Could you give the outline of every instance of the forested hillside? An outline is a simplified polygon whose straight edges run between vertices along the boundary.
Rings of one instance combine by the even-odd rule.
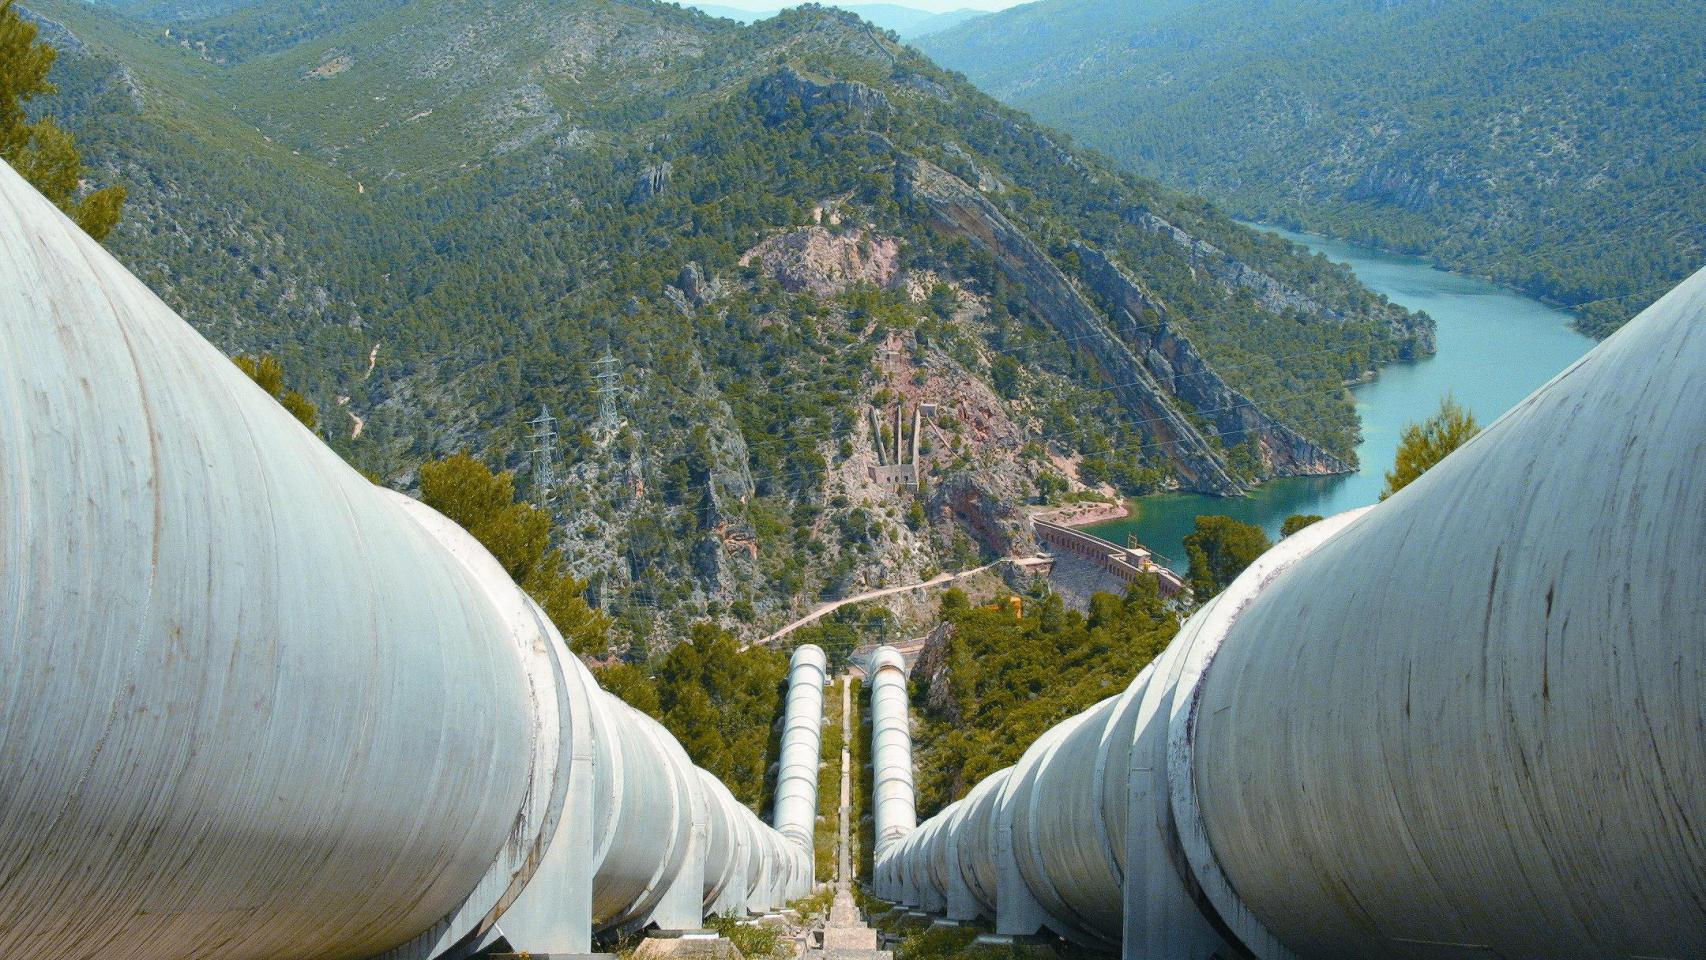
[[[1387,361],[1432,350],[1432,324],[1361,289],[1344,270],[1076,150],[851,15],[808,7],[750,27],[643,0],[127,5],[125,10],[38,0],[29,9],[62,52],[51,107],[75,130],[100,183],[125,183],[132,198],[109,246],[153,288],[224,350],[276,356],[320,414],[321,434],[350,461],[390,485],[417,490],[419,465],[463,450],[516,478],[517,493],[548,508],[565,568],[616,621],[618,650],[662,652],[704,617],[750,638],[812,603],[1026,548],[1020,505],[1044,493],[1191,489],[1234,494],[1270,477],[1344,470],[1358,429],[1343,383]],[[531,419],[556,416],[552,485],[540,484]],[[897,422],[921,480],[915,487],[879,479],[896,454]]]
[[[1123,596],[1102,593],[1092,596],[1087,616],[1067,607],[1058,595],[1045,592],[1028,597],[1019,617],[1006,604],[974,608],[960,591],[948,591],[941,604],[943,628],[930,642],[913,672],[913,700],[923,721],[914,730],[920,816],[931,816],[989,775],[1018,761],[1026,749],[1049,728],[1105,699],[1121,694],[1137,674],[1164,650],[1179,629],[1179,618],[1160,597],[1154,578],[1146,578]]]
[[[1003,100],[1063,127],[1131,168],[1221,201],[1243,217],[1271,220],[1436,259],[1446,265],[1485,275],[1577,310],[1583,330],[1602,337],[1706,261],[1706,19],[1695,0],[1271,0],[1042,0],[920,39],[922,49]]]
[[[940,31],[983,15],[985,11],[969,8],[943,12],[935,12],[917,7],[888,3],[837,3],[837,7],[854,13],[877,26],[893,32],[904,41]],[[700,10],[710,15],[748,23],[774,16],[781,11],[783,4],[762,10],[751,10],[715,3],[707,3],[690,0],[681,5]]]

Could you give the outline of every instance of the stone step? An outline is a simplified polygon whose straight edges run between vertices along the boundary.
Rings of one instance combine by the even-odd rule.
[[[709,936],[649,937],[641,941],[633,955],[633,960],[741,960],[742,954],[728,939],[714,935]]]
[[[878,938],[877,931],[868,927],[841,927],[831,926],[824,930],[824,950],[831,951],[840,949],[859,950],[875,950],[878,946]]]
[[[827,950],[822,953],[823,960],[893,960],[893,952],[888,950],[842,949],[840,950]]]

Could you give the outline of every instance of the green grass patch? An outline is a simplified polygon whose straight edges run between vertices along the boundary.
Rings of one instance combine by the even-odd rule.
[[[754,923],[729,915],[709,918],[706,922],[707,927],[730,941],[747,960],[760,960],[764,958],[780,958],[790,955],[792,951],[790,942],[782,936],[778,927],[769,923]]]

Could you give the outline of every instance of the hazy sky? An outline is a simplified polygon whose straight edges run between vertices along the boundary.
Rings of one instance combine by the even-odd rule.
[[[940,12],[946,12],[962,9],[998,10],[1017,5],[1028,0],[849,0],[844,3],[824,2],[828,6],[856,6],[862,2],[889,2],[898,5]],[[747,10],[769,10],[796,5],[785,0],[705,0],[705,2]]]

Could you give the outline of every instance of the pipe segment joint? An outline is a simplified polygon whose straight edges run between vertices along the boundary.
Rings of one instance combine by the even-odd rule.
[[[1223,591],[1193,616],[1172,644],[1180,669],[1172,685],[1171,711],[1167,719],[1166,764],[1173,829],[1189,869],[1189,881],[1201,892],[1215,916],[1202,919],[1223,924],[1257,960],[1297,960],[1296,955],[1275,937],[1241,899],[1220,866],[1200,806],[1194,772],[1197,724],[1203,702],[1203,693],[1213,661],[1237,621],[1263,591],[1334,536],[1374,508],[1368,507],[1342,513],[1315,523],[1286,538],[1258,558]],[[1138,908],[1128,893],[1125,910]]]

